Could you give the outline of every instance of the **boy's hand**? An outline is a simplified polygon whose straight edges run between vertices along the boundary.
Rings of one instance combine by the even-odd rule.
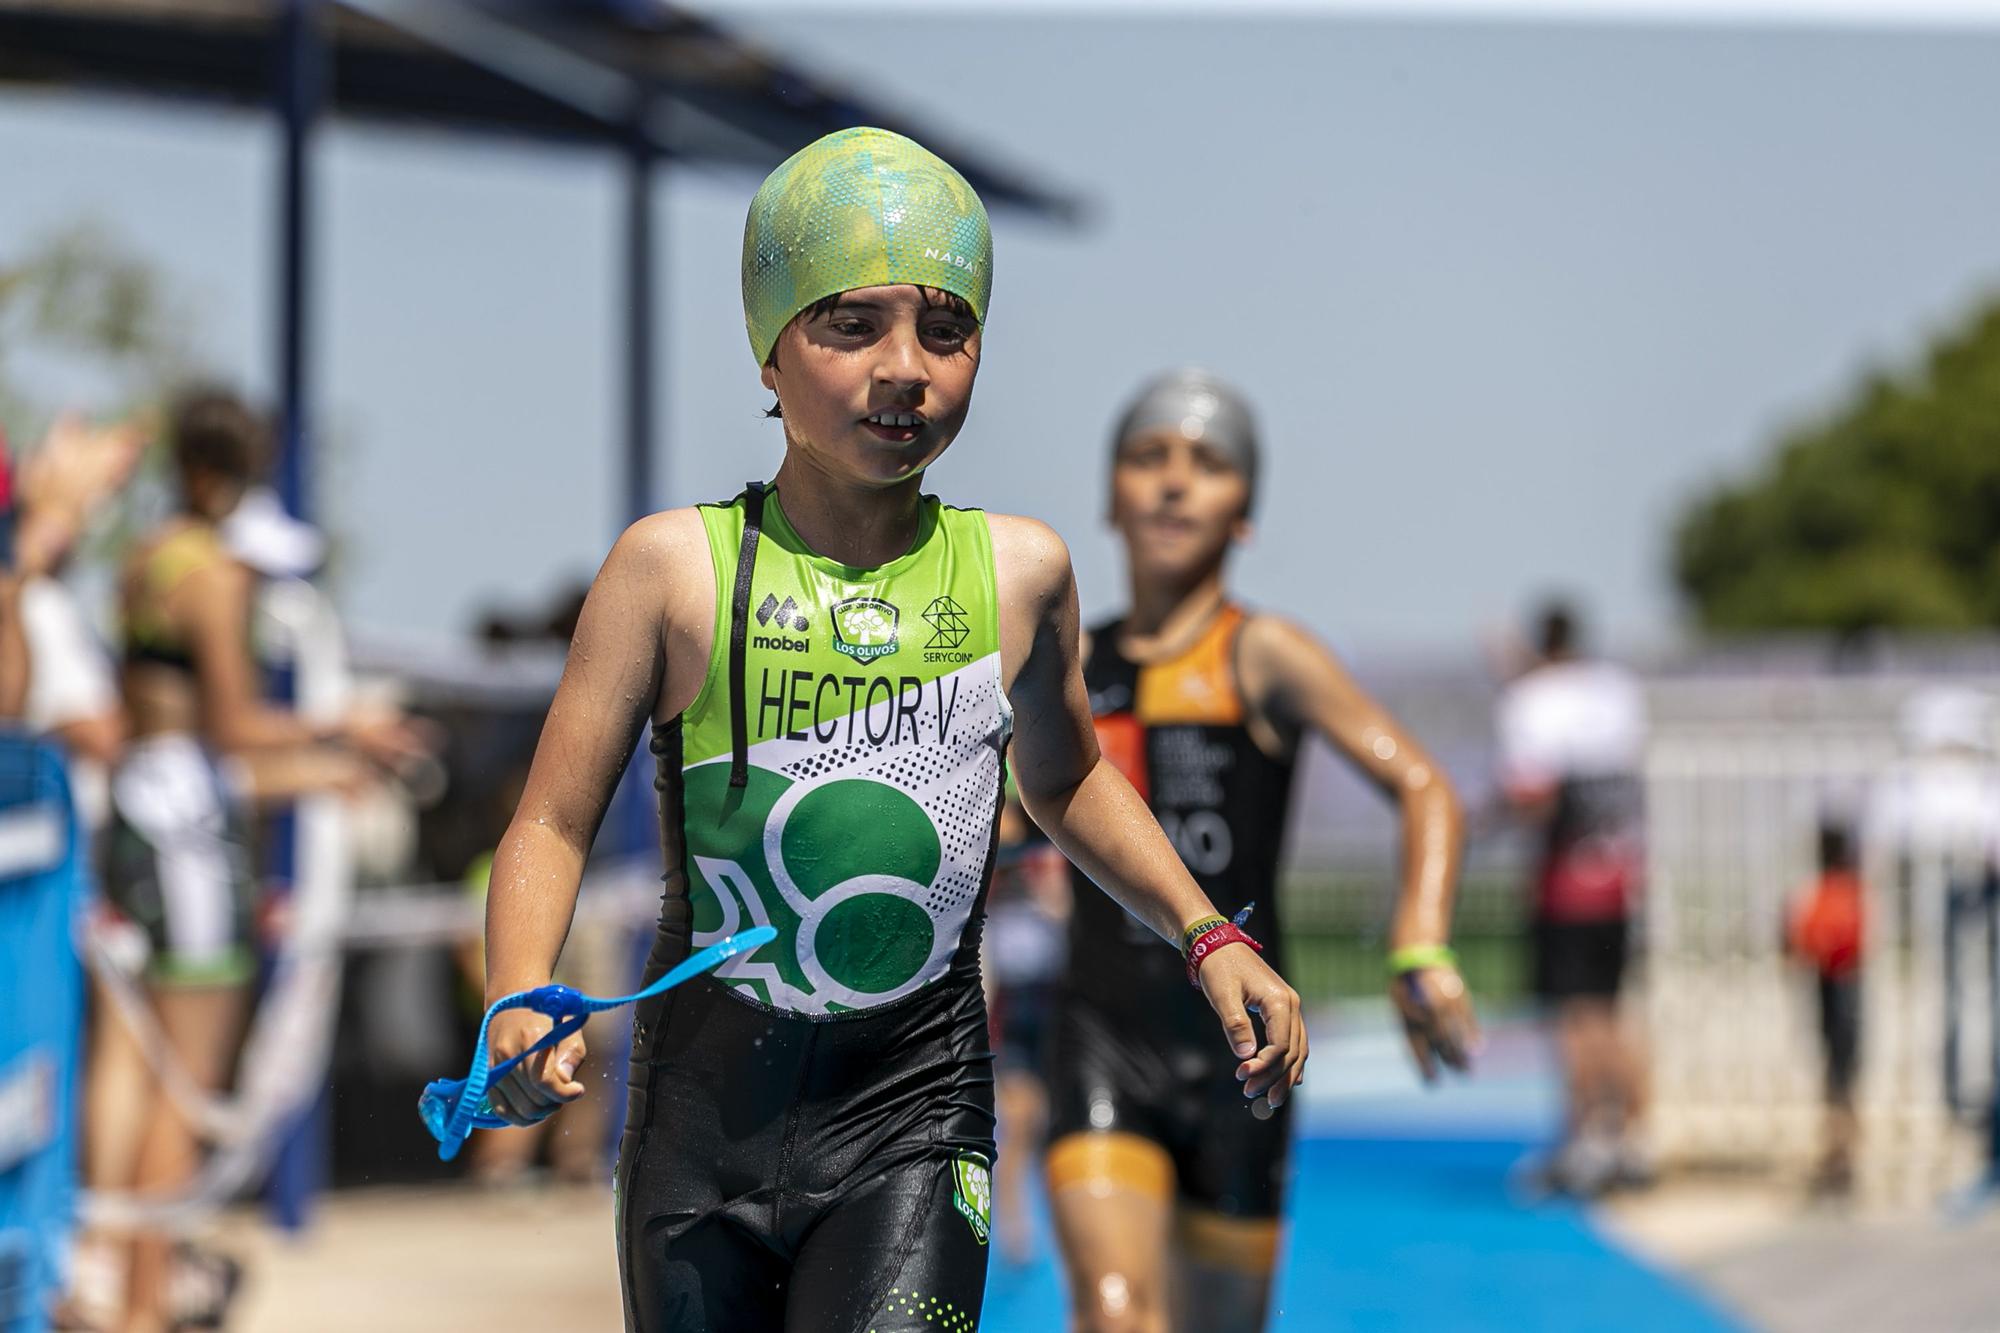
[[[1228,945],[1204,959],[1197,974],[1203,994],[1219,1016],[1227,1038],[1240,1061],[1236,1073],[1247,1099],[1264,1095],[1270,1108],[1281,1107],[1301,1078],[1308,1051],[1308,1042],[1298,994],[1264,962],[1256,951],[1244,945]],[[1260,1017],[1264,1031],[1264,1044],[1259,1047],[1250,1014]]]
[[[1467,987],[1455,967],[1441,964],[1404,971],[1391,979],[1390,994],[1403,1025],[1417,1069],[1427,1084],[1437,1080],[1440,1064],[1461,1072],[1469,1070],[1472,1053],[1478,1048],[1479,1034]]]
[[[495,1114],[514,1125],[525,1126],[539,1122],[584,1094],[587,1088],[574,1077],[588,1053],[581,1030],[550,1049],[530,1057],[488,1088],[488,1099]],[[488,1045],[491,1064],[496,1065],[528,1048],[548,1033],[554,1023],[548,1016],[524,1009],[507,1011],[495,1017],[488,1030]]]

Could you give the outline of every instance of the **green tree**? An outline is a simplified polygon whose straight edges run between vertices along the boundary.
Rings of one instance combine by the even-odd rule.
[[[1934,342],[1918,366],[1902,374],[1871,376],[1831,418],[1787,434],[1764,466],[1748,479],[1727,483],[1695,501],[1678,521],[1674,555],[1676,579],[1704,629],[1716,630],[1917,628],[1955,630],[2000,626],[2000,300]]]
[[[0,256],[0,424],[27,435],[58,406],[38,384],[42,371],[84,368],[116,401],[105,406],[123,410],[149,402],[185,371],[186,324],[168,304],[164,283],[149,262],[131,253],[101,228],[84,224],[67,227],[15,256]]]
[[[167,299],[167,285],[152,265],[98,226],[79,224],[63,228],[14,255],[0,255],[0,428],[16,451],[33,447],[61,409],[86,408],[98,420],[121,417],[160,406],[174,385],[187,377],[191,322]],[[128,490],[86,543],[87,557],[107,558],[131,537],[136,511]],[[163,483],[163,457],[153,448],[142,468],[141,491],[156,491]]]

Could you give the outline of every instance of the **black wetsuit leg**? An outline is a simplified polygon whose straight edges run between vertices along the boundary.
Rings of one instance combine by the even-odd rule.
[[[807,1032],[796,1025],[769,1021],[760,1012],[722,997],[712,982],[701,979],[637,1008],[625,1130],[617,1167],[617,1238],[628,1333],[738,1333],[782,1327],[789,1260],[782,1242],[779,1174],[788,1122],[785,1114]]]
[[[787,1267],[783,1260],[750,1234],[726,1219],[711,1215],[676,1233],[670,1246],[654,1251],[621,1243],[618,1248],[625,1299],[625,1326],[629,1333],[733,1333],[737,1330],[766,1330],[781,1327],[787,1302]]]
[[[805,1239],[792,1271],[786,1333],[974,1333],[981,1310],[987,1267],[984,1200],[964,1199],[969,1192],[988,1189],[983,1165],[976,1181],[961,1182],[955,1160],[916,1163],[883,1173],[827,1211]],[[980,1213],[979,1222],[966,1215],[967,1209]]]
[[[809,1020],[746,1001],[706,977],[636,1009],[630,1104],[618,1171],[618,1244],[630,1333],[771,1333],[779,1328],[834,1333],[965,1327],[976,1317],[984,1285],[994,1120],[985,1009],[973,962],[927,990],[864,1013]]]
[[[1174,1028],[1104,1015],[1088,998],[1065,994],[1058,1009],[1052,1058],[1050,1141],[1091,1131],[1133,1134],[1158,1144],[1173,1162],[1178,1200],[1185,1205],[1234,1217],[1273,1218],[1281,1213],[1291,1138],[1291,1099],[1267,1120],[1257,1120],[1234,1075],[1235,1059],[1210,1025],[1185,1022]]]

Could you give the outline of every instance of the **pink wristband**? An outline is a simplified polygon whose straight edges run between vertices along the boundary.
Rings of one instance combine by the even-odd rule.
[[[1199,988],[1198,971],[1205,959],[1217,950],[1231,944],[1246,944],[1261,954],[1263,946],[1234,923],[1225,923],[1207,931],[1194,941],[1186,953],[1186,970],[1190,985]]]

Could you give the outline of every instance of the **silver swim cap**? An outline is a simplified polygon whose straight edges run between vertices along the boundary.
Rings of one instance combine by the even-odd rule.
[[[1121,417],[1114,438],[1114,456],[1134,435],[1165,428],[1208,445],[1229,458],[1248,484],[1254,506],[1259,457],[1254,419],[1246,398],[1232,386],[1203,370],[1188,368],[1166,373],[1143,386]]]

